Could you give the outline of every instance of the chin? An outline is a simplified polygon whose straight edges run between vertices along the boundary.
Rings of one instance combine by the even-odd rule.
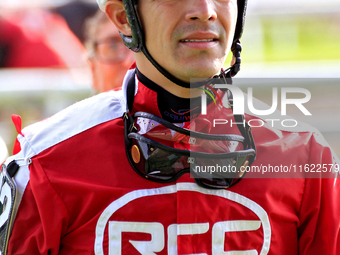
[[[223,68],[223,63],[219,62],[221,61],[207,60],[209,61],[203,61],[197,62],[189,68],[187,69],[188,71],[187,73],[191,75],[192,77],[197,78],[209,78],[215,75],[220,73],[221,68]]]
[[[188,73],[188,75],[191,78],[210,78],[214,76],[215,75],[220,73],[221,68],[213,68],[210,64],[210,66],[205,68],[203,67],[197,68]]]

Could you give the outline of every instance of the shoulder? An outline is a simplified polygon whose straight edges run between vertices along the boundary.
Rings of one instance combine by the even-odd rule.
[[[22,150],[25,150],[26,157],[31,157],[38,154],[42,151],[74,136],[103,123],[117,119],[123,116],[125,109],[125,105],[122,90],[117,91],[111,91],[100,94],[78,102],[67,108],[59,112],[53,116],[42,121],[33,124],[23,129],[21,133],[18,137]]]

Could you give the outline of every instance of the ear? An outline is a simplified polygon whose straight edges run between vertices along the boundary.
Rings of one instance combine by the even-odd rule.
[[[114,24],[121,33],[127,36],[132,36],[131,29],[127,19],[126,11],[125,11],[123,2],[120,0],[110,0],[106,3],[105,7],[105,11],[108,17]]]

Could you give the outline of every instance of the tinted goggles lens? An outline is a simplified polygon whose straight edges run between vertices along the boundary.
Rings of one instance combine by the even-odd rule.
[[[137,132],[132,132],[127,135],[130,141],[130,145],[127,152],[130,162],[137,173],[150,180],[160,182],[171,182],[179,178],[182,174],[190,172],[199,185],[211,188],[228,188],[242,178],[245,172],[242,171],[241,166],[247,165],[255,153],[255,149],[244,149],[243,143],[244,137],[236,135],[214,135],[195,132],[167,122],[155,116],[149,114],[141,116],[142,113],[137,113],[135,121]]]

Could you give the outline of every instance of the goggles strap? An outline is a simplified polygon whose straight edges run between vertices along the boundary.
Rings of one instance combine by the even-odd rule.
[[[135,85],[135,77],[136,71],[130,78],[127,85],[127,102],[128,112],[130,112],[131,113],[134,101]]]
[[[256,151],[255,143],[252,135],[251,128],[247,122],[246,123],[244,115],[234,115],[234,118],[237,124],[237,126],[241,134],[245,139],[245,143],[247,147],[246,149],[252,148]],[[230,90],[227,90],[227,95],[230,107],[232,110],[233,112],[233,96]],[[255,161],[256,155],[255,153],[255,155],[250,157],[249,162],[251,164]],[[231,79],[230,72],[226,73],[224,73],[226,78],[230,77],[230,81],[232,81]]]
[[[128,133],[133,131],[134,128],[135,130],[134,121],[130,113],[132,109],[134,100],[135,84],[135,72],[130,78],[127,85],[127,92],[126,96],[127,104],[127,111],[126,111],[123,116],[124,122],[125,129],[124,127],[125,137],[125,141],[126,147],[130,147],[131,146],[131,142],[128,138]]]
[[[245,143],[249,146],[250,145],[254,145],[254,143],[252,137],[251,129],[247,122],[245,122],[245,119],[244,115],[234,115],[234,118],[238,128],[241,134],[245,139]],[[230,90],[228,88],[227,90],[227,95],[230,107],[232,110],[233,112],[233,96]],[[230,76],[230,73],[229,74]]]

